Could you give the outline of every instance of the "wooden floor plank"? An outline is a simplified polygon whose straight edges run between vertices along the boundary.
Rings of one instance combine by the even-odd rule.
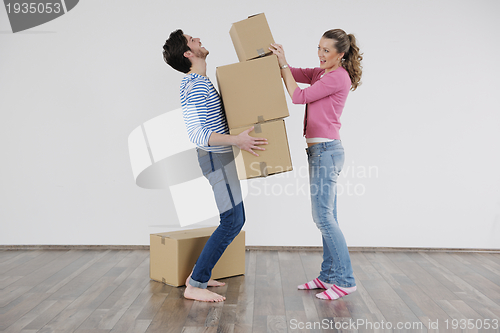
[[[443,300],[443,302],[447,302],[457,310],[460,314],[461,318],[470,319],[485,319],[485,318],[475,311],[467,304],[462,300]]]
[[[167,286],[162,283],[150,280],[124,314],[120,318],[113,328],[109,333],[119,333],[123,332],[130,333],[142,333],[146,331],[154,317],[168,295],[168,288],[172,288],[174,287]]]
[[[453,267],[456,261],[452,257],[445,253],[425,253],[421,252],[419,254],[430,262],[434,267],[432,270],[433,276],[444,284],[447,284],[448,288],[453,289],[455,294],[476,312],[485,318],[496,318],[500,321],[500,306],[493,301],[477,289],[476,288],[476,281],[468,281],[460,275],[456,274]]]
[[[218,323],[220,317],[222,305],[225,303],[221,302],[216,304],[212,303],[202,302],[194,302],[188,314],[183,327],[192,327],[190,326],[199,327],[206,327],[206,322],[209,321],[211,322],[211,326],[215,326],[213,324],[214,319]],[[209,313],[211,316],[210,320],[208,320]]]
[[[184,298],[183,293],[184,288],[172,288],[170,292],[154,317],[146,331],[148,333],[168,333],[181,332],[191,308],[195,302]]]
[[[461,256],[451,252],[450,256],[454,261],[448,268],[453,271],[457,275],[462,276],[462,278],[497,304],[500,305],[500,282],[498,281],[498,277],[489,279],[492,274],[487,270],[466,260],[469,256],[467,253]],[[488,273],[488,277],[484,276]],[[494,283],[491,279],[495,281]]]
[[[477,274],[478,274],[490,281],[491,283],[488,282],[489,286],[498,294],[500,294],[500,265],[493,265],[486,264],[477,256],[473,253],[462,253],[459,255],[453,252],[453,258],[460,262],[469,268]],[[500,304],[500,300],[496,302]],[[493,266],[498,266],[498,270],[496,267]]]
[[[2,271],[2,274],[7,274],[15,276],[22,276],[24,277],[30,274],[32,274],[39,269],[42,269],[50,265],[51,262],[56,262],[56,260],[61,258],[64,254],[69,252],[67,250],[43,251],[38,255],[26,261],[19,265],[8,270]]]
[[[84,253],[83,251],[68,251],[50,251],[53,252],[61,252],[51,260],[39,268],[35,267],[29,268],[32,270],[22,278],[14,283],[16,285],[24,285],[33,286],[32,292],[44,292],[48,289],[44,289],[48,282],[52,282],[57,274],[83,257]]]
[[[41,283],[35,286],[31,291],[45,294],[49,298],[53,293],[66,284],[71,282],[72,279],[102,257],[108,251],[79,251],[84,254],[74,261],[74,262]],[[64,309],[73,302],[73,299],[59,299],[55,298],[48,301],[55,301],[54,305],[39,315],[24,328],[26,329],[40,329],[56,316]],[[25,316],[31,317],[31,312],[28,312]]]
[[[66,255],[69,251],[45,251],[48,253],[43,253],[7,271],[2,272],[2,277],[8,277],[15,278],[15,281],[0,291],[0,307],[4,307],[8,305],[8,303],[14,300],[23,293],[32,292],[33,287],[53,274],[59,269],[73,261],[74,259],[73,255]]]
[[[417,253],[397,253],[384,253],[384,255],[390,259],[413,283],[421,287],[421,292],[426,294],[430,298],[435,300],[446,299],[450,300],[459,298],[431,274],[422,267],[419,263],[423,258]]]
[[[18,257],[23,256],[30,252],[34,252],[30,250],[0,250],[0,264],[0,268],[2,267],[1,264],[2,265],[12,260],[17,260],[14,258]]]
[[[484,253],[385,251],[359,251],[350,253],[357,287],[357,291],[339,300],[333,301],[318,300],[315,296],[320,290],[297,290],[297,286],[318,277],[322,258],[322,252],[288,251],[246,251],[245,275],[220,279],[227,284],[223,287],[209,287],[226,297],[226,301],[219,303],[204,303],[183,299],[184,287],[175,288],[149,279],[149,250],[74,250],[54,251],[31,250],[26,251],[0,251],[0,265],[9,269],[5,272],[0,270],[0,333],[76,333],[215,332],[312,332],[335,331],[335,325],[347,325],[338,332],[438,332],[429,326],[430,322],[440,321],[439,333],[453,331],[442,327],[445,320],[465,320],[480,321],[500,319],[500,254]],[[423,325],[423,329],[390,330],[373,327],[387,322]],[[349,323],[357,323],[356,329],[348,328]],[[328,322],[333,330],[322,330]],[[303,323],[301,328],[291,323]],[[469,328],[468,332],[482,331]]]
[[[412,253],[394,256],[394,253],[381,253],[378,258],[386,257],[399,269],[401,270],[400,274],[393,274],[394,279],[397,281],[397,285],[392,286],[419,319],[430,329],[430,323],[433,322],[443,323],[452,319],[449,315],[437,302],[438,300],[449,299],[449,300],[460,299],[456,295],[449,290],[437,280],[416,262],[413,259]],[[380,273],[383,271],[383,264],[378,265]],[[385,276],[385,278],[388,282],[393,281]],[[416,259],[422,259],[418,255]]]
[[[279,267],[279,259],[277,251],[271,251],[263,252],[264,251],[257,253],[257,262],[255,276],[255,299],[254,316],[285,316],[285,309],[281,284],[281,277]]]
[[[366,258],[370,260],[372,264],[377,270],[383,279],[384,278],[391,287],[399,296],[413,312],[416,316],[420,318],[426,315],[415,301],[410,295],[414,289],[415,285],[411,279],[395,264],[387,257],[382,253],[375,254],[365,254]]]
[[[49,294],[54,294],[76,278],[81,276],[85,271],[87,269],[101,260],[106,256],[114,255],[108,251],[104,250],[105,251],[80,251],[84,254],[69,265],[65,267],[49,278],[35,286],[33,290],[35,292],[43,292]],[[56,299],[58,299],[59,295],[56,295]]]
[[[321,269],[322,258],[322,254],[315,252],[309,252],[301,251],[300,254],[301,262],[306,276],[306,280],[301,283],[302,284],[312,280],[318,277]]]
[[[273,325],[278,322],[278,318],[284,318],[285,314],[285,309],[281,284],[281,279],[278,262],[278,255],[276,251],[257,251],[256,256],[255,287],[254,296],[253,330],[258,331],[265,331],[276,328]]]
[[[47,281],[54,281],[54,276],[57,272],[70,265],[81,256],[81,253],[76,253],[72,251],[50,251],[53,252],[58,252],[54,258],[58,260],[52,260],[44,266],[40,267],[37,265],[33,265],[32,271],[17,280],[6,288],[3,290],[10,291],[7,297],[3,297],[0,303],[4,311],[8,309],[9,305],[4,303],[9,303],[22,293],[23,294],[29,293],[30,294],[44,294],[48,297],[49,295],[44,292],[43,286],[46,285]],[[34,308],[37,304],[32,300],[30,303],[30,307]],[[19,299],[14,304],[19,303],[23,299]],[[39,298],[40,302],[44,300],[44,297]],[[46,258],[45,262],[51,258]]]
[[[215,327],[184,327],[181,332],[182,333],[211,333],[228,332],[226,331],[220,331]]]
[[[495,273],[498,278],[500,275],[500,263],[493,260],[494,256],[489,255],[491,254],[481,253],[473,253],[473,254],[476,260],[477,259],[481,266]]]
[[[43,327],[53,330],[59,330],[63,329],[72,330],[76,330],[80,326],[102,301],[106,299],[109,295],[116,287],[115,282],[123,270],[117,270],[112,268],[124,258],[132,254],[133,251],[123,250],[121,251],[111,251],[104,256],[83,272],[72,280],[73,291],[67,284],[51,295],[48,299],[71,299],[74,301]]]
[[[19,267],[28,263],[28,268],[30,263],[38,257],[43,255],[47,251],[37,250],[34,251],[22,251],[19,255],[15,256],[10,256],[8,251],[3,251],[0,255],[7,255],[8,259],[4,260],[0,265],[0,271],[2,275],[20,275],[13,271]],[[16,251],[11,251],[14,252]]]
[[[149,282],[148,277],[143,274],[149,267],[149,255],[148,251],[136,251],[120,261],[114,268],[124,267],[123,271],[113,283],[116,287],[112,293],[98,305],[91,315],[77,328],[81,329],[106,329],[111,330],[127,310],[140,293]]]
[[[500,255],[497,253],[482,253],[482,255],[490,260],[496,262],[499,266],[500,264]]]
[[[243,333],[248,333],[253,331],[253,320],[255,301],[254,303],[255,291],[255,277],[256,269],[257,251],[246,251],[246,268],[245,275],[236,277],[231,279],[237,279],[240,286],[238,298],[238,303],[236,304],[234,332]]]
[[[10,333],[14,333],[22,331],[29,324],[39,316],[55,305],[58,301],[53,300],[51,301],[42,301],[30,311],[19,319],[13,323],[6,329],[1,332]]]
[[[418,318],[404,301],[392,288],[389,284],[369,261],[363,253],[360,253],[357,257],[360,261],[359,268],[364,274],[359,279],[364,288],[373,299],[376,299],[376,305],[386,320],[390,322],[394,325],[399,321],[406,322],[416,322],[420,320]]]
[[[297,286],[307,281],[307,278],[301,262],[301,257],[299,252],[295,252],[279,251],[278,253],[282,290],[285,308],[286,318],[286,326],[290,332],[311,332],[311,330],[299,330],[296,323],[301,323],[319,321],[319,318],[315,309],[314,300],[311,298],[315,296],[307,291],[298,290]]]

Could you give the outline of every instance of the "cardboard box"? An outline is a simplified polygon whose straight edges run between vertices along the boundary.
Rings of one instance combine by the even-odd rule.
[[[246,19],[232,24],[230,31],[230,35],[239,60],[240,62],[268,55],[273,53],[269,50],[270,44],[275,43],[269,27],[264,13],[251,16]]]
[[[286,132],[285,123],[283,119],[279,119],[254,125],[254,130],[248,134],[255,137],[263,137],[268,139],[268,145],[261,145],[266,149],[265,151],[255,150],[259,156],[252,155],[250,152],[240,150],[237,146],[233,146],[233,151],[235,158],[235,162],[239,180],[260,177],[265,177],[270,175],[293,170],[292,166]],[[252,126],[246,126],[244,127],[230,130],[230,135],[237,135]]]
[[[216,72],[217,80],[223,103],[229,128],[238,128],[248,125],[289,116],[281,75],[277,58],[274,56],[269,56],[244,62],[223,66],[217,67]]]
[[[195,229],[161,233],[150,234],[150,278],[156,281],[165,283],[176,287],[184,285],[187,278],[191,272],[206,242],[216,227],[209,227]],[[227,248],[215,266],[212,272],[212,279],[216,279],[244,274],[245,272],[245,232],[241,231]]]

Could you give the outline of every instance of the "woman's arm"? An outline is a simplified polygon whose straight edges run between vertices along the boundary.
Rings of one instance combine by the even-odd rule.
[[[289,65],[289,67],[296,82],[299,83],[311,84],[313,76],[314,70],[313,68],[295,68]]]
[[[279,44],[271,44],[272,48],[268,48],[277,56],[279,65],[281,69],[281,72],[285,85],[290,96],[292,99],[295,90],[298,86],[295,80],[289,67],[283,68],[287,63],[284,52],[283,47]]]
[[[284,69],[282,68],[281,70],[282,76],[286,87],[289,94],[293,101],[294,90],[295,91],[298,87],[298,86],[295,80],[289,67],[288,67]]]
[[[297,84],[294,77],[297,73],[297,69],[294,69],[293,74],[288,65],[287,68],[281,69],[281,73],[288,92],[294,104],[305,104],[319,100],[336,92],[340,89],[340,83],[335,78],[327,77],[315,82],[313,85],[304,89],[300,89]],[[271,44],[273,48],[268,48],[277,56],[280,67],[287,65],[283,47],[279,44]],[[312,78],[312,73],[303,70],[304,76],[311,75]]]
[[[317,81],[309,87],[302,89],[297,89],[293,92],[292,99],[293,104],[305,104],[313,102],[324,98],[333,94],[337,92],[341,89],[341,85],[339,81],[334,77],[329,76]]]

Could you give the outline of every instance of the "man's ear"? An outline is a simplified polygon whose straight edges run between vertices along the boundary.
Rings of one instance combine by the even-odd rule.
[[[193,56],[193,53],[191,51],[188,51],[184,52],[183,56],[187,58],[189,58]]]

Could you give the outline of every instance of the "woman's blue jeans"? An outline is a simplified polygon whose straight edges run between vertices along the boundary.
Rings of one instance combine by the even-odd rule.
[[[356,286],[346,241],[337,221],[337,180],[344,164],[344,149],[340,140],[318,143],[306,148],[309,166],[310,193],[313,219],[322,234],[323,248],[323,260],[319,277],[321,281],[343,287],[351,287]]]
[[[198,160],[204,176],[208,179],[212,187],[214,194],[216,203],[220,214],[220,224],[207,241],[196,263],[189,281],[190,285],[200,288],[206,288],[213,268],[224,252],[227,247],[239,233],[243,226],[245,221],[245,215],[240,185],[236,170],[233,152],[223,153],[217,153],[207,152],[201,149],[197,148]]]

